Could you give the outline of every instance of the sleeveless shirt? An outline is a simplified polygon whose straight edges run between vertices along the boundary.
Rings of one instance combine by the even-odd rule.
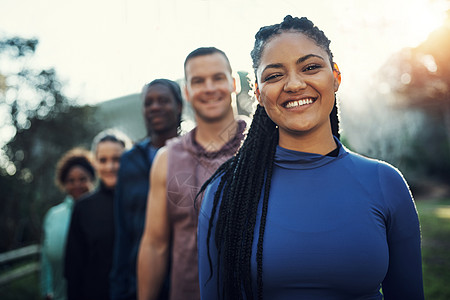
[[[167,205],[171,235],[171,267],[170,299],[200,299],[200,295],[198,275],[197,232],[198,216],[202,195],[195,199],[198,191],[203,184],[216,170],[222,164],[236,153],[243,139],[246,125],[244,121],[238,121],[238,127],[235,135],[220,150],[209,147],[204,148],[195,141],[196,128],[183,136],[172,139],[167,142],[168,163],[167,178]],[[223,131],[222,135],[234,134],[234,132]]]

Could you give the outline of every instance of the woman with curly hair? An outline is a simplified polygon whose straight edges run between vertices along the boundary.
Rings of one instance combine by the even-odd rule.
[[[93,189],[96,177],[91,154],[89,151],[81,148],[74,148],[63,155],[63,156],[58,162],[56,168],[56,183],[59,188],[67,194],[63,202],[49,209],[44,218],[43,225],[43,241],[41,251],[41,288],[43,296],[47,299],[66,299],[66,283],[63,276],[63,262],[65,250],[66,239],[74,202]]]

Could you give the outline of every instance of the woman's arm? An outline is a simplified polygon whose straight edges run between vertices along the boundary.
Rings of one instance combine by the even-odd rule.
[[[387,222],[387,240],[389,248],[389,265],[387,274],[382,284],[384,299],[388,300],[391,299],[424,299],[422,272],[421,242],[420,227],[416,208],[410,191],[405,181],[400,173],[393,168],[384,167],[380,169],[380,181],[386,203],[389,208],[389,216]]]
[[[46,241],[47,227],[49,226],[48,221],[49,214],[48,213],[44,219],[43,231],[43,235],[41,251],[41,292],[42,296],[48,299],[52,299],[53,295],[53,280],[51,272],[51,265],[48,258],[47,251],[48,246]]]

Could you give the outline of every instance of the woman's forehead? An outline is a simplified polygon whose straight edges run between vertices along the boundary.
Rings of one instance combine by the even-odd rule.
[[[327,52],[312,39],[303,33],[299,32],[287,31],[289,32],[283,32],[275,36],[267,42],[261,54],[260,67],[267,64],[278,63],[292,57],[302,57],[306,55],[313,54],[321,57],[325,60],[329,59]]]

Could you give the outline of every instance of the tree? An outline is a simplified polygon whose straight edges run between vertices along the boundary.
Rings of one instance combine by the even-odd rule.
[[[75,146],[89,147],[91,141],[98,128],[94,116],[96,108],[89,106],[77,106],[75,101],[67,98],[62,91],[63,86],[53,69],[43,70],[33,70],[22,65],[24,59],[33,55],[39,42],[34,39],[25,39],[17,37],[0,41],[0,59],[7,57],[11,61],[16,63],[6,71],[0,70],[3,80],[0,86],[0,112],[4,113],[4,122],[0,124],[0,130],[10,138],[4,142],[0,154],[0,188],[1,192],[0,207],[0,252],[39,241],[42,218],[49,207],[61,201],[63,196],[54,185],[54,173],[56,162],[64,152]]]
[[[441,119],[446,126],[448,137],[450,143],[450,35],[450,9],[447,13],[447,18],[443,26],[439,28],[430,34],[427,40],[415,48],[404,50],[401,63],[397,65],[399,70],[394,90],[402,99],[402,104],[413,107],[419,108],[436,117]]]
[[[417,174],[422,174],[421,180],[427,180],[431,178],[447,181],[450,179],[450,63],[450,9],[447,13],[447,19],[443,26],[431,33],[427,39],[417,47],[403,49],[386,63],[379,75],[380,85],[384,91],[383,98],[388,100],[391,108],[402,114],[412,113],[417,117],[408,119],[407,127],[416,127],[420,123],[420,130],[415,130],[413,135],[408,136],[405,140],[405,130],[400,131],[396,139],[406,141],[403,145],[402,163],[411,169],[415,169]]]

